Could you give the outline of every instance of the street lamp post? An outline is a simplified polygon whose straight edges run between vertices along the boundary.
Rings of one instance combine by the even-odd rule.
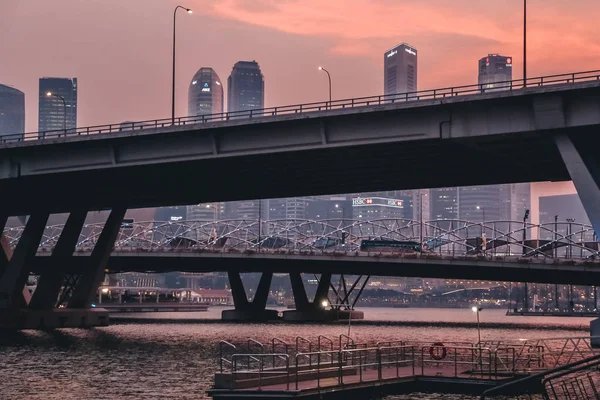
[[[56,97],[60,99],[62,101],[63,105],[63,129],[66,136],[67,131],[66,124],[66,112],[67,114],[66,102],[63,96],[61,96],[57,94],[51,92],[47,92],[46,95],[48,97]]]
[[[526,67],[526,33],[527,11],[527,0],[524,0],[523,4],[524,10],[524,15],[523,36],[523,78],[524,82],[523,83],[525,88],[527,85],[527,81],[526,83],[527,78]]]
[[[172,125],[174,125],[175,113],[175,74],[176,47],[175,43],[176,35],[176,14],[178,9],[184,9],[187,13],[191,14],[192,10],[188,8],[179,5],[174,9],[173,20],[173,34],[172,57]]]
[[[476,313],[477,317],[477,321],[478,337],[478,345],[479,347],[481,346],[481,342],[480,323],[480,319],[479,314],[482,310],[482,308],[477,306],[473,306],[472,309],[472,311]]]
[[[331,78],[330,74],[328,70],[320,66],[319,65],[318,69],[326,72],[328,76],[329,88],[329,109],[331,109],[332,97]]]
[[[526,226],[530,211],[529,209],[526,209],[525,212],[523,219],[523,234],[522,247],[523,249],[522,254],[525,255],[527,254],[525,245],[526,239]],[[528,303],[528,283],[524,281],[524,311],[528,311],[529,310]]]
[[[573,240],[571,236],[572,236],[572,223],[576,222],[575,221],[575,218],[567,218],[568,226],[567,236],[568,252],[568,258],[572,258],[572,244]]]
[[[485,211],[484,207],[476,206],[476,209],[482,211],[482,216],[481,235],[481,243],[482,243],[481,247],[481,251],[484,253],[485,253],[484,242],[485,224]]]

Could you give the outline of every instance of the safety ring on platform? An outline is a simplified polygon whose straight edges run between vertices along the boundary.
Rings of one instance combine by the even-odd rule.
[[[431,358],[435,360],[441,360],[445,358],[447,354],[447,352],[446,348],[443,343],[439,342],[435,342],[430,348],[429,351]]]

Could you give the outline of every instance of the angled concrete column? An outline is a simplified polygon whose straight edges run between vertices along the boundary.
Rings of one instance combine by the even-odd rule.
[[[582,148],[578,149],[568,135],[564,134],[555,136],[556,144],[575,187],[596,234],[600,234],[600,169],[596,157],[592,154],[586,154]],[[597,154],[597,149],[590,149],[595,153]]]
[[[302,309],[307,309],[310,303],[309,303],[305,288],[302,279],[301,274],[297,272],[291,272],[290,277],[291,285],[294,298],[295,304],[297,310]]]
[[[68,303],[68,308],[89,308],[94,301],[98,288],[104,279],[105,269],[126,212],[126,207],[119,206],[113,208],[98,239],[90,257],[87,269],[79,280],[71,297]]]
[[[4,270],[7,266],[9,261],[7,249],[9,249],[9,244],[6,238],[3,233],[8,217],[9,216],[4,215],[0,215],[0,276],[3,274]]]
[[[240,274],[236,272],[231,272],[227,272],[227,273],[232,293],[234,304],[236,310],[249,309],[249,304],[248,299],[241,278]]]
[[[273,274],[272,272],[263,272],[260,279],[255,295],[253,299],[252,304],[253,309],[260,310],[265,310],[271,285]]]
[[[23,307],[25,298],[23,296],[24,289],[29,274],[28,265],[35,255],[39,246],[40,241],[50,213],[45,212],[41,212],[31,216],[4,271],[0,277],[0,308],[6,309]]]
[[[331,280],[332,274],[330,273],[323,273],[320,278],[315,295],[313,302],[313,307],[320,307],[322,302],[328,299],[329,288],[331,284]]]
[[[221,319],[231,321],[264,321],[278,319],[278,314],[276,310],[267,310],[266,305],[273,275],[272,273],[262,273],[255,295],[252,302],[248,301],[247,297],[240,274],[236,272],[228,272],[228,276],[232,292],[235,310],[223,310]]]
[[[283,319],[289,321],[302,321],[306,322],[315,321],[323,321],[334,320],[338,318],[339,313],[335,313],[325,309],[321,304],[323,300],[327,300],[327,296],[331,282],[332,273],[322,273],[315,295],[314,300],[309,302],[300,273],[290,273],[290,278],[295,301],[296,309],[283,312]]]
[[[51,256],[50,268],[42,273],[38,282],[37,287],[29,304],[29,308],[34,309],[52,309],[56,306],[57,299],[64,281],[66,266],[74,251],[87,215],[87,211],[82,210],[71,212]]]

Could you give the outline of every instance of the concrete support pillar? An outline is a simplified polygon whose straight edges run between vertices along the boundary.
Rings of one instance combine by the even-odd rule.
[[[87,215],[87,211],[80,210],[71,212],[51,256],[50,268],[42,273],[28,308],[35,309],[51,309],[55,307],[60,290],[65,278],[66,266],[74,251]]]
[[[252,302],[252,308],[259,310],[265,310],[271,285],[273,274],[272,272],[263,272],[260,279],[255,295]]]
[[[328,293],[331,283],[332,273],[322,273],[321,276],[312,305],[315,307],[321,307],[321,304],[323,301],[328,299]]]
[[[600,235],[600,169],[595,157],[596,149],[583,149],[582,146],[577,147],[571,138],[566,134],[562,134],[555,137],[555,142],[580,198],[583,206],[594,229],[596,235]]]
[[[0,214],[0,276],[3,274],[4,270],[7,266],[9,261],[7,249],[9,248],[9,244],[6,238],[3,233],[8,217],[8,216]]]
[[[291,272],[290,277],[291,285],[294,298],[295,304],[297,310],[306,309],[309,307],[309,303],[305,288],[302,279],[301,274],[297,272]]]
[[[7,266],[0,277],[0,308],[6,309],[11,308],[20,308],[27,305],[24,304],[23,289],[26,284],[29,273],[28,265],[35,256],[49,216],[48,212],[41,212],[30,217],[12,256],[8,262]]]
[[[242,280],[240,274],[236,272],[227,272],[232,294],[234,305],[236,310],[249,309],[249,304],[248,300]]]
[[[226,310],[222,312],[222,319],[234,321],[263,321],[277,319],[278,315],[277,310],[267,310],[266,306],[270,289],[273,273],[262,273],[255,295],[252,302],[248,301],[247,297],[240,274],[236,272],[228,272],[228,276],[232,293],[235,310]]]
[[[68,308],[89,308],[94,301],[98,288],[104,279],[105,269],[126,212],[126,207],[121,206],[113,208],[98,239],[90,257],[86,271],[80,278],[68,303]]]

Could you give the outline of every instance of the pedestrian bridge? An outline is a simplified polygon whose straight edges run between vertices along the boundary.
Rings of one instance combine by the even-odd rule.
[[[312,220],[275,220],[265,221],[245,220],[179,221],[175,222],[153,221],[126,223],[121,225],[107,268],[110,272],[161,272],[174,271],[197,272],[228,271],[232,272],[319,273],[325,271],[342,274],[471,279],[550,283],[588,284],[600,276],[599,244],[591,226],[579,223],[530,224],[517,221],[501,221],[473,222],[461,220],[446,220],[418,221],[407,219],[348,220],[344,219]],[[70,274],[83,270],[103,229],[104,223],[84,225],[79,237],[74,256],[64,261]],[[63,230],[64,225],[52,225],[45,228],[31,272],[38,273],[50,268],[51,254]],[[3,232],[13,247],[19,240],[23,227],[14,227]],[[395,243],[403,247],[389,247]]]

